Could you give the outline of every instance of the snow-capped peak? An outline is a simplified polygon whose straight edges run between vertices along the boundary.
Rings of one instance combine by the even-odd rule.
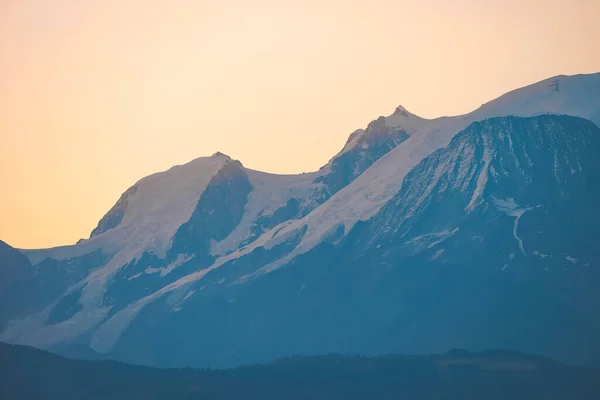
[[[403,116],[407,118],[410,118],[411,115],[406,108],[401,105],[399,105],[395,110],[392,115],[392,116],[396,116],[398,115]]]
[[[233,160],[229,156],[219,151],[217,151],[210,157],[215,158],[224,158],[229,160]]]
[[[125,192],[114,207],[107,213],[99,224],[99,229],[103,220],[112,219],[112,223],[94,232],[91,238],[73,246],[67,246],[41,250],[31,250],[26,253],[34,263],[46,257],[60,259],[86,253],[94,249],[102,249],[109,253],[128,253],[131,259],[140,256],[145,250],[163,256],[169,247],[173,236],[178,228],[189,219],[199,198],[211,180],[226,165],[234,160],[221,153],[216,153],[209,157],[199,157],[185,164],[175,166],[165,171],[153,174],[141,179]]]
[[[387,126],[395,128],[401,128],[405,130],[408,134],[412,134],[422,127],[423,123],[429,121],[410,112],[404,107],[400,104],[391,115],[385,118],[385,122]]]
[[[358,129],[351,133],[343,149],[335,156],[337,157],[347,152],[352,150],[360,143],[361,143],[371,135],[375,133],[379,133],[383,130],[403,130],[409,135],[415,132],[426,120],[418,116],[407,111],[405,107],[399,105],[392,114],[386,117],[382,116],[372,121],[368,124],[366,129]]]

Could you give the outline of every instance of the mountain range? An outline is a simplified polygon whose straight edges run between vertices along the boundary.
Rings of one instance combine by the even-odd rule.
[[[67,247],[19,251],[0,241],[0,341],[48,349],[63,355],[86,358],[105,358],[160,367],[226,367],[268,361],[284,356],[326,354],[442,353],[456,347],[469,350],[506,349],[546,356],[574,363],[600,366],[600,264],[598,199],[600,194],[600,73],[550,78],[506,94],[465,115],[424,120],[400,106],[389,116],[379,118],[351,134],[343,149],[317,172],[279,176],[246,168],[239,162],[219,152],[144,178],[126,190],[86,239]],[[558,78],[560,89],[550,83]]]

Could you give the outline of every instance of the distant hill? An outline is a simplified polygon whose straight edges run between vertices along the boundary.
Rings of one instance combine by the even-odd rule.
[[[366,399],[460,399],[513,400],[560,399],[600,399],[600,370],[568,366],[547,359],[510,352],[491,352],[473,353],[453,351],[441,356],[410,356],[348,357],[336,355],[285,358],[271,363],[226,370],[160,369],[130,365],[112,361],[92,361],[72,360],[29,347],[0,343],[0,398],[13,400],[32,399],[64,400],[73,399],[170,399]]]

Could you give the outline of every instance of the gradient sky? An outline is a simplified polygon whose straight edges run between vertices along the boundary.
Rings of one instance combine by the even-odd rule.
[[[600,72],[600,0],[555,1],[417,0],[314,1],[256,0],[0,0],[0,239],[21,248],[46,247],[72,243],[88,234],[123,191],[142,177],[220,150],[249,167],[279,174],[316,170],[342,147],[350,133],[380,115],[389,115],[399,103],[415,114],[427,117],[465,113],[512,89],[559,74]]]

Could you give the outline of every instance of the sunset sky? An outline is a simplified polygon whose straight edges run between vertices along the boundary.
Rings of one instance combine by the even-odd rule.
[[[73,243],[88,234],[124,191],[143,176],[219,151],[239,160],[247,167],[275,173],[294,173],[318,169],[343,146],[349,134],[380,115],[389,115],[399,103],[419,116],[428,117],[466,113],[509,90],[560,74],[600,72],[600,4],[599,0],[548,1],[437,0],[293,1],[271,0],[0,0],[0,239],[20,248],[47,247]]]

